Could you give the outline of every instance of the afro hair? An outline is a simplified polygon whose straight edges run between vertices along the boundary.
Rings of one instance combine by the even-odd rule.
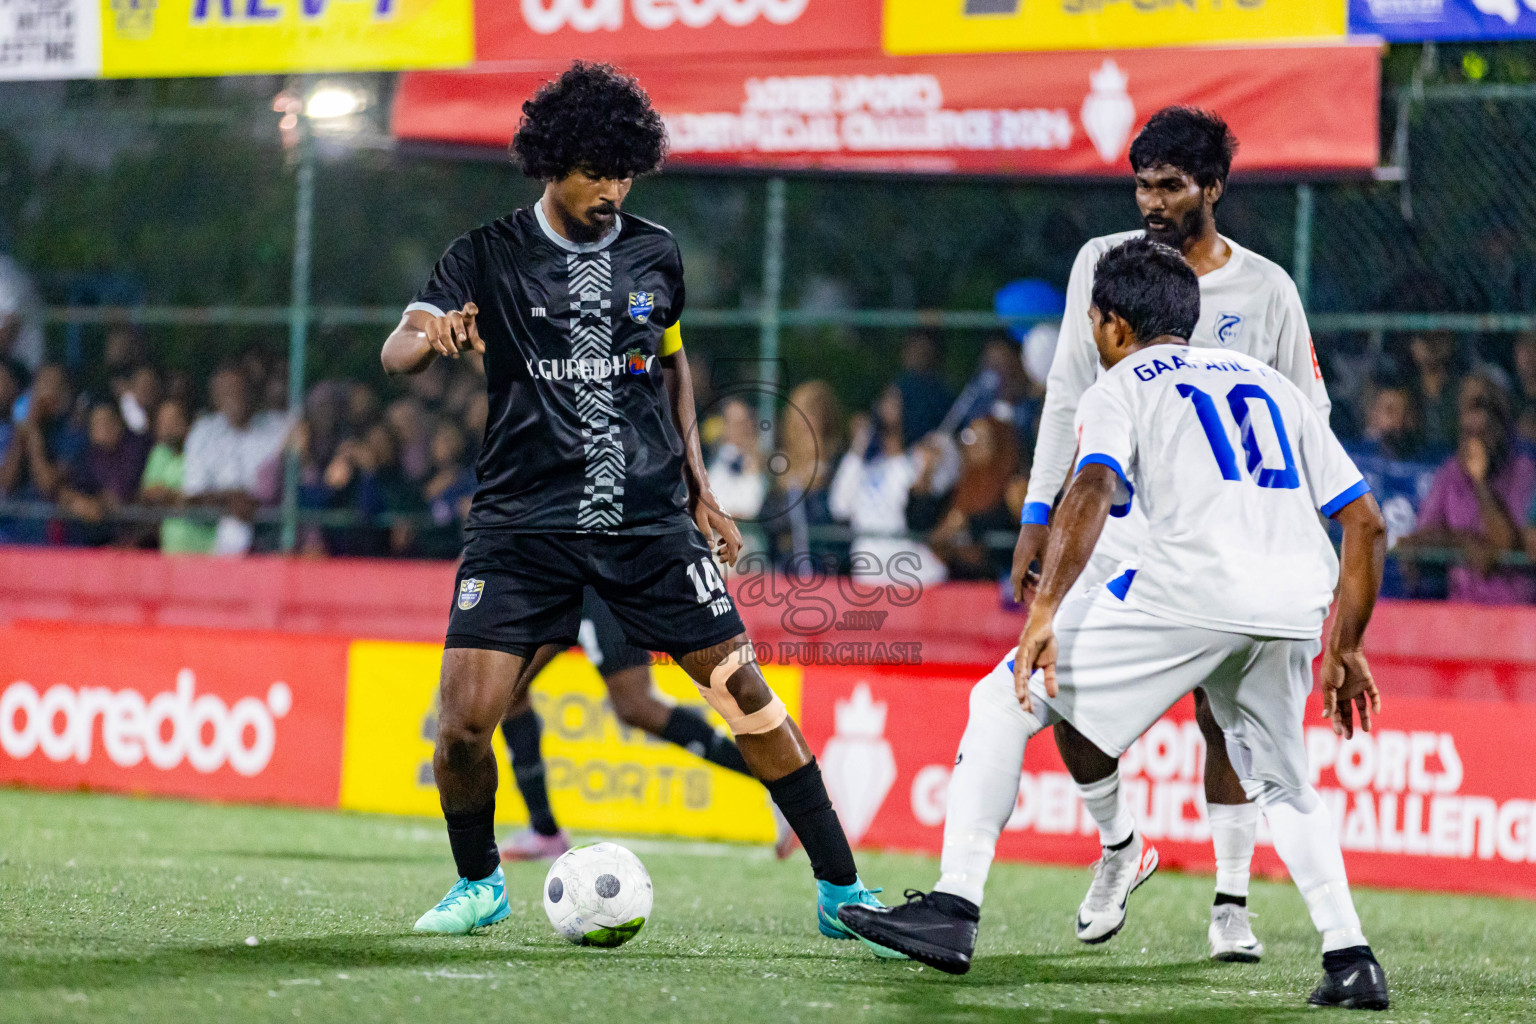
[[[558,180],[579,169],[601,179],[626,179],[652,172],[660,166],[666,154],[666,127],[637,80],[611,65],[577,61],[557,79],[547,83],[523,105],[523,115],[511,145],[513,157],[527,176],[543,180]]]

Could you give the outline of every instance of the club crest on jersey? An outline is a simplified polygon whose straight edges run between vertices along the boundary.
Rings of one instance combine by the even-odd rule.
[[[1238,343],[1242,332],[1243,318],[1241,314],[1230,312],[1218,312],[1214,331],[1217,342],[1224,347],[1230,347]]]
[[[632,321],[638,324],[646,324],[654,309],[654,293],[648,292],[629,292],[628,314]]]
[[[470,578],[461,581],[457,602],[458,608],[462,610],[470,610],[478,604],[484,589],[484,580]]]

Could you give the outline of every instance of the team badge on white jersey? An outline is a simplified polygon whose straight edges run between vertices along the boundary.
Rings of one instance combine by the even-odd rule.
[[[480,579],[470,578],[461,581],[457,602],[458,608],[462,610],[470,610],[478,604],[484,589],[484,581]]]
[[[1243,324],[1243,316],[1235,312],[1222,311],[1217,314],[1214,330],[1215,340],[1223,347],[1231,348],[1241,340]]]

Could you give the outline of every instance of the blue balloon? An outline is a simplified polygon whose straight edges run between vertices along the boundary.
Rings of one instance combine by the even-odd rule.
[[[1065,297],[1062,291],[1049,282],[1038,278],[1028,278],[1013,281],[1005,285],[996,292],[994,299],[994,311],[1001,316],[1034,316],[1060,318],[1065,312]],[[1017,342],[1022,342],[1032,324],[1017,322],[1008,325],[1008,332]]]

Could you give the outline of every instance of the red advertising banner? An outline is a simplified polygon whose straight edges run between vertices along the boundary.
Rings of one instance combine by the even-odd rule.
[[[880,53],[882,0],[499,0],[475,4],[476,61],[480,62],[568,61],[572,58],[615,61],[718,54],[767,55],[860,51]]]
[[[82,787],[212,799],[335,807],[339,792],[346,682],[347,641],[317,637],[170,629],[19,625],[0,629],[0,781],[60,788]]]
[[[1216,110],[1228,120],[1241,141],[1235,168],[1250,171],[1339,171],[1371,168],[1378,159],[1379,54],[1374,46],[1166,49],[898,58],[880,57],[682,62],[675,64],[635,61],[630,66],[667,120],[673,165],[916,172],[1096,176],[1125,174],[1128,143],[1150,114],[1169,104],[1191,104]],[[396,96],[392,128],[399,138],[505,146],[514,132],[523,100],[560,69],[558,64],[539,71],[416,72],[405,75]]]
[[[1488,892],[1536,899],[1536,775],[1528,767],[1529,738],[1536,729],[1536,705],[1392,696],[1389,678],[1381,678],[1386,694],[1378,730],[1343,742],[1324,724],[1307,727],[1307,740],[1314,782],[1337,823],[1352,883],[1420,889]],[[867,847],[940,852],[950,768],[966,721],[969,689],[986,669],[891,668],[808,668],[800,722],[852,839]],[[1187,698],[1148,731],[1121,760],[1126,798],[1144,833],[1156,843],[1166,866],[1205,871],[1214,870],[1203,798],[1204,744]],[[1097,835],[1047,734],[1028,746],[1016,808],[998,843],[1000,858],[1088,865],[1098,856]],[[1255,870],[1285,877],[1261,821]],[[1315,694],[1308,721],[1319,721]]]

